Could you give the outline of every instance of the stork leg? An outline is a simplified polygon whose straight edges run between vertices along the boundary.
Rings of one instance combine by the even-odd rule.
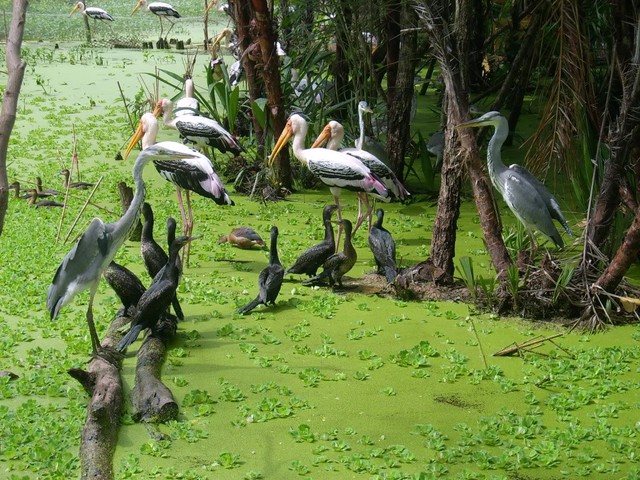
[[[166,40],[166,36],[167,38],[169,34],[175,24],[175,22],[170,20],[168,17],[167,20],[171,25],[165,37],[165,41]]]
[[[187,235],[188,228],[188,224],[187,217],[185,212],[184,205],[180,188],[176,187],[176,191],[179,207],[181,213],[182,225],[182,234],[186,236]]]
[[[186,235],[191,237],[193,230],[193,218],[190,200],[190,194],[188,189],[185,192],[187,202],[187,216],[188,214],[187,223],[187,231]],[[186,256],[186,265],[189,266],[190,242],[188,242],[186,246],[183,250],[183,261]]]
[[[371,228],[372,214],[373,206],[370,202],[367,194],[362,192],[358,192],[358,217],[352,233],[355,234],[355,233],[367,217],[368,221],[368,225],[369,231]],[[366,213],[362,214],[362,207],[363,203],[366,207]]]

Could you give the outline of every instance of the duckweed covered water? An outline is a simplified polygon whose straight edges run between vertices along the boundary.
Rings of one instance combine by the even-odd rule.
[[[325,192],[298,192],[282,202],[263,205],[235,193],[236,208],[221,208],[198,197],[193,198],[197,234],[203,237],[192,245],[191,266],[186,268],[179,293],[186,317],[169,352],[163,375],[181,407],[179,420],[159,427],[166,439],[152,439],[145,426],[131,422],[129,405],[121,427],[115,461],[117,478],[259,479],[312,478],[580,479],[638,479],[638,365],[640,331],[637,326],[618,327],[592,337],[570,331],[535,350],[504,358],[491,355],[504,347],[563,331],[551,325],[530,323],[516,318],[499,318],[459,302],[402,302],[386,296],[303,286],[298,275],[287,278],[275,307],[257,309],[244,318],[233,313],[257,293],[257,274],[269,261],[266,250],[242,251],[216,240],[235,226],[250,225],[266,238],[271,224],[280,228],[279,251],[285,267],[322,236],[321,210],[331,197]],[[82,294],[51,323],[45,309],[45,293],[57,265],[72,243],[54,242],[60,222],[63,239],[87,196],[77,192],[62,223],[59,210],[34,209],[13,198],[0,247],[0,369],[20,375],[16,381],[0,376],[0,467],[3,478],[74,478],[79,474],[78,447],[87,399],[83,389],[65,373],[69,368],[83,366],[91,349],[84,317],[88,296]],[[26,182],[39,173],[47,186],[60,182],[57,172],[71,157],[71,122],[75,122],[84,181],[103,181],[94,201],[118,212],[117,182],[130,175],[131,164],[111,160],[130,134],[123,113],[114,105],[119,93],[98,67],[88,94],[76,95],[77,87],[58,83],[46,95],[31,74],[26,80],[16,132],[12,138],[10,176]],[[427,257],[436,205],[424,198],[410,205],[386,204],[386,225],[396,238],[401,265],[408,266]],[[464,203],[457,244],[458,256],[470,255],[482,275],[491,275],[472,203]],[[179,217],[173,189],[150,168],[144,173],[149,185],[148,197],[156,212],[156,238],[163,238],[163,224],[168,215]],[[101,333],[120,305],[103,282],[95,307]],[[355,238],[359,261],[349,277],[359,280],[375,268],[362,229]],[[140,262],[139,244],[129,242],[116,259],[148,281]],[[138,342],[131,346],[122,371],[127,390],[131,390]],[[90,207],[68,242],[97,214],[111,221],[117,216]],[[137,70],[126,67],[117,77],[126,87],[135,89]],[[344,195],[347,217],[355,218],[355,196]],[[52,74],[60,65],[38,64],[35,70]],[[161,139],[176,139],[174,132],[162,130]],[[81,71],[63,62],[68,76]],[[173,66],[178,72],[183,64],[175,57]]]

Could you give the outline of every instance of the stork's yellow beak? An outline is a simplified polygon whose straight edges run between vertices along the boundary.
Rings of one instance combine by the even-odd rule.
[[[80,5],[78,2],[73,8],[70,14],[70,16],[74,14],[80,7]]]
[[[133,15],[141,6],[143,2],[142,1],[138,1],[138,2],[132,11],[131,15]]]
[[[323,129],[320,134],[314,142],[311,147],[312,148],[317,148],[322,146],[331,138],[332,134],[331,126],[328,123]]]
[[[273,165],[275,159],[279,153],[284,147],[291,138],[293,136],[293,132],[290,121],[288,121],[284,128],[273,149],[269,157],[268,161],[268,165],[271,166]]]
[[[210,10],[217,2],[217,0],[212,0],[207,6],[205,12],[205,14],[208,14]]]
[[[138,143],[144,134],[142,122],[140,122],[138,127],[136,131],[131,138],[123,157],[125,161],[131,151]]]

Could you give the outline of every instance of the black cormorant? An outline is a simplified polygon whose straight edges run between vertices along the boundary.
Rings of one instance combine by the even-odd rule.
[[[372,225],[368,238],[369,246],[374,256],[377,267],[377,273],[385,276],[389,283],[393,283],[397,274],[396,255],[396,248],[395,243],[390,232],[382,226],[384,215],[383,209],[379,208],[376,211],[377,220]]]

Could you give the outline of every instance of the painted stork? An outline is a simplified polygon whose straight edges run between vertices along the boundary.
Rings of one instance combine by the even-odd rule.
[[[382,181],[389,191],[391,197],[396,198],[402,201],[407,199],[410,194],[396,176],[391,169],[375,156],[367,151],[356,148],[349,147],[338,150],[359,160],[366,166]],[[337,151],[344,136],[344,128],[338,121],[330,121],[325,127],[312,146],[313,149],[325,143],[328,149]],[[369,222],[370,227],[373,207],[365,194],[359,194],[359,201],[366,206],[366,216]],[[354,232],[361,225],[362,221],[354,226]],[[383,201],[388,202],[388,198],[382,198]],[[373,194],[373,198],[381,198]]]
[[[154,2],[148,3],[147,0],[139,0],[132,12],[132,16],[141,6],[146,11],[155,14],[159,19],[161,28],[160,37],[165,39],[169,34],[175,23],[174,21],[170,20],[171,17],[176,18],[181,18],[181,16],[177,10],[170,4],[163,2]],[[171,25],[165,36],[163,37],[163,18],[167,19]]]
[[[160,99],[153,114],[157,117],[162,115],[164,125],[178,131],[182,139],[188,142],[193,143],[199,147],[212,147],[223,153],[230,152],[236,155],[244,150],[231,133],[226,130],[215,120],[204,116],[184,115],[172,118],[173,110],[173,104],[170,99]]]
[[[293,114],[288,120],[270,156],[269,163],[272,164],[277,155],[293,136],[293,150],[294,156],[325,184],[329,186],[335,204],[339,206],[337,213],[338,219],[342,220],[339,198],[342,189],[359,192],[375,194],[384,201],[390,201],[390,191],[375,174],[359,160],[352,155],[325,148],[304,148],[304,143],[308,128],[306,120],[298,114]],[[362,212],[358,213],[358,223],[363,223]],[[340,232],[336,244],[339,245]]]
[[[169,162],[159,161],[153,161],[156,169],[164,179],[175,185],[179,205],[182,218],[183,232],[188,237],[193,230],[193,220],[189,192],[194,192],[204,197],[212,199],[217,205],[235,205],[227,193],[222,182],[213,167],[209,158],[195,150],[188,148],[192,153],[190,157]],[[145,113],[141,118],[138,128],[131,139],[124,154],[125,159],[141,138],[143,150],[149,146],[155,144],[159,126],[156,116],[151,113]],[[181,190],[184,190],[186,195],[187,212],[185,213]],[[162,142],[180,145],[176,142]]]
[[[84,2],[78,1],[72,10],[70,16],[74,14],[78,9],[84,15],[88,17],[94,19],[97,23],[97,20],[110,21],[114,21],[113,17],[103,9],[96,7],[85,7]]]

